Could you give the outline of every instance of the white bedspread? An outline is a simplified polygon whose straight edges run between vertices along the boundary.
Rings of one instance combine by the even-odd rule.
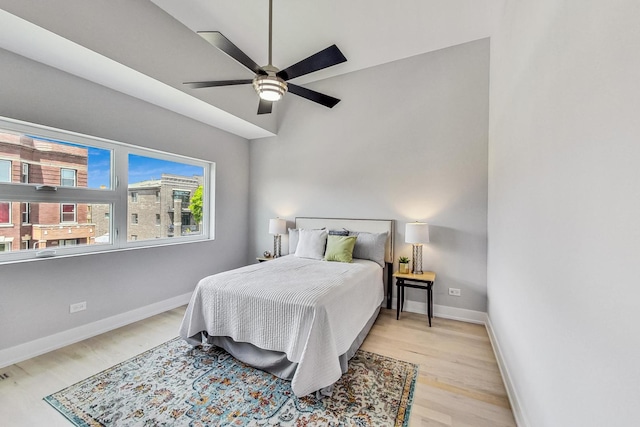
[[[212,336],[227,336],[239,342],[249,342],[261,348],[285,353],[290,361],[299,363],[292,381],[292,390],[298,396],[303,396],[333,384],[342,374],[338,357],[347,350],[384,299],[382,268],[374,262],[355,259],[353,263],[330,262],[299,258],[290,255],[273,260],[206,277],[199,282],[192,296],[180,329],[180,336],[196,346],[201,342],[201,332],[205,331]]]

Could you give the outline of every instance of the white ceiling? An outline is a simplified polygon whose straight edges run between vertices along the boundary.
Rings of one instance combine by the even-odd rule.
[[[491,36],[505,0],[273,0],[273,66],[283,69],[333,44],[337,45],[347,57],[347,62],[296,80],[295,83],[304,83],[366,68]],[[233,43],[260,65],[266,65],[268,57],[268,0],[150,0],[193,31],[220,31]]]
[[[256,116],[257,98],[250,85],[196,90],[187,88],[181,83],[185,81],[252,78],[248,71],[197,36],[194,31],[219,31],[260,65],[267,64],[268,34],[268,0],[151,0],[131,2],[89,2],[78,0],[58,0],[44,3],[38,0],[0,0],[0,47],[219,128],[249,139],[274,135],[276,109],[273,115]],[[491,36],[506,0],[383,0],[274,0],[273,64],[282,69],[335,43],[347,57],[347,62],[294,80],[298,85]],[[293,96],[297,102],[309,102]]]

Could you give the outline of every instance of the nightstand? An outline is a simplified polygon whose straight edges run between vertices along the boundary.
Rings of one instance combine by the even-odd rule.
[[[274,257],[256,257],[257,261],[261,263],[262,262],[269,261],[274,259]]]
[[[429,327],[431,327],[431,320],[433,316],[433,308],[432,287],[436,277],[435,272],[427,271],[422,274],[411,274],[413,273],[402,274],[396,271],[392,276],[396,278],[397,296],[397,318],[398,320],[404,305],[404,288],[408,287],[412,288],[423,289],[427,291],[427,307]]]

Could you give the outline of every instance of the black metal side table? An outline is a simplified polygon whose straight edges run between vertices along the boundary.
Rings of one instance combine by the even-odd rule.
[[[422,274],[410,274],[412,273],[403,274],[396,271],[392,276],[396,278],[397,296],[397,302],[396,306],[397,312],[397,320],[399,319],[401,311],[403,311],[404,301],[404,287],[423,289],[427,291],[427,307],[429,327],[431,327],[431,320],[433,316],[433,306],[432,289],[436,276],[435,272],[427,271]]]

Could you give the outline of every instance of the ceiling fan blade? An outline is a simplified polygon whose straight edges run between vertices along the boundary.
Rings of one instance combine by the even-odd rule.
[[[254,81],[250,79],[245,79],[241,80],[236,80],[214,81],[190,82],[182,83],[192,88],[202,88],[224,86],[250,84]]]
[[[325,106],[329,108],[333,108],[336,104],[340,102],[340,99],[335,98],[300,86],[288,83],[288,92],[289,92],[307,99]]]
[[[270,114],[272,111],[272,107],[273,103],[272,101],[268,101],[261,98],[260,99],[257,115],[266,114]]]
[[[293,65],[278,72],[277,76],[285,80],[289,80],[304,75],[347,61],[346,57],[342,53],[335,44]]]
[[[231,42],[221,33],[217,31],[204,31],[197,33],[208,42],[219,49],[244,66],[256,74],[266,74],[257,63],[250,58],[242,51]]]

